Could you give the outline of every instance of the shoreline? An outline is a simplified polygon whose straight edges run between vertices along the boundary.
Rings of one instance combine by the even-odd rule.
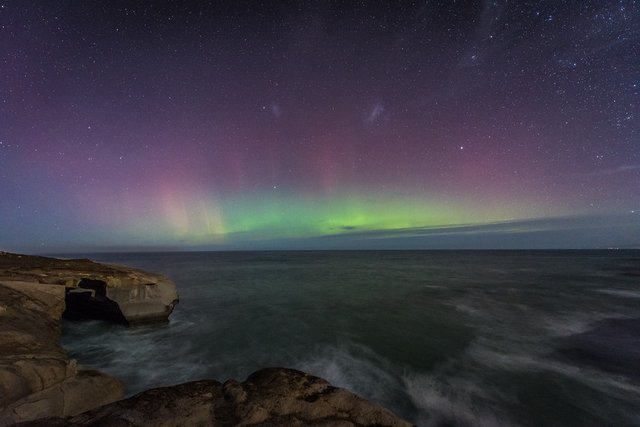
[[[382,407],[341,388],[334,387],[323,379],[295,370],[283,368],[267,368],[254,372],[243,383],[232,379],[222,382],[214,380],[204,380],[148,390],[125,399],[123,382],[93,369],[81,368],[59,344],[62,317],[76,293],[103,303],[111,296],[118,296],[122,312],[157,320],[160,305],[173,295],[170,291],[145,293],[140,299],[140,287],[150,288],[149,277],[155,277],[158,283],[171,283],[165,277],[123,267],[96,263],[91,261],[47,258],[0,252],[0,313],[4,329],[0,334],[0,425],[86,425],[122,422],[140,426],[205,423],[209,425],[264,424],[276,425],[335,424],[349,425],[406,426],[411,425]],[[111,311],[96,318],[114,321]],[[163,308],[167,318],[174,306],[173,302]],[[90,287],[98,281],[105,283],[105,289]],[[129,310],[133,296],[135,311]],[[150,302],[147,308],[141,301]]]

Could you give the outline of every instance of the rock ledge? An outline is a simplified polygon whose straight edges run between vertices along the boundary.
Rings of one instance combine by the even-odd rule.
[[[65,418],[49,418],[19,425],[33,427],[56,426],[142,426],[146,427],[187,425],[206,426],[343,426],[410,427],[409,423],[398,418],[385,409],[353,394],[346,390],[332,386],[325,380],[296,370],[280,368],[267,368],[253,373],[243,383],[230,379],[223,384],[214,380],[195,381],[175,386],[148,390],[137,395],[76,416]]]
[[[73,319],[93,318],[128,324],[166,320],[179,300],[175,284],[165,276],[145,272],[140,270],[113,265],[97,263],[87,259],[60,259],[36,256],[31,256],[0,252],[0,283],[7,284],[12,282],[59,285],[64,287],[66,303],[65,317]]]
[[[120,381],[96,371],[83,369],[77,366],[75,360],[70,360],[67,354],[58,344],[60,333],[60,318],[64,310],[65,290],[63,286],[30,282],[0,281],[0,426],[10,425],[16,422],[54,415],[62,416],[75,415],[122,398],[124,390]]]

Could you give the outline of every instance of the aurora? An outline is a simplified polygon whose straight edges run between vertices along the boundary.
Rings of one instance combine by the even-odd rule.
[[[12,2],[0,9],[3,66],[0,72],[0,216],[3,226],[0,249],[34,251],[85,249],[223,248],[262,246],[285,249],[308,239],[416,229],[578,218],[602,224],[601,218],[640,215],[640,170],[637,56],[638,5],[634,3],[590,5],[577,3],[575,9],[558,5],[468,3],[398,8],[368,5],[243,5],[232,3],[222,7],[185,3],[181,6],[112,4],[99,10],[87,4]],[[603,240],[597,232],[588,247],[638,245],[639,241]],[[576,247],[578,240],[548,240],[548,247]],[[515,244],[526,248],[528,237]],[[487,240],[483,247],[501,246]]]

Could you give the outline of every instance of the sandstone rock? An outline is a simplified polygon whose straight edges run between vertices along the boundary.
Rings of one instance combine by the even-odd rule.
[[[41,390],[66,378],[67,356],[57,344],[60,332],[58,321],[61,310],[57,308],[50,308],[64,303],[64,290],[57,287],[51,290],[51,300],[59,302],[43,302],[40,298],[44,285],[32,287],[27,285],[22,291],[17,290],[20,284],[10,283],[11,287],[0,285],[0,299],[7,308],[0,324],[0,407],[8,404],[27,395]]]
[[[65,316],[73,319],[94,318],[129,324],[162,320],[166,320],[179,300],[175,284],[164,276],[148,273],[140,270],[118,266],[98,263],[85,259],[60,259],[22,255],[0,252],[0,283],[15,283],[52,284],[64,287],[66,294],[66,307]],[[44,295],[42,301],[52,300],[48,296]]]
[[[123,384],[117,380],[94,370],[81,370],[75,375],[50,387],[29,395],[13,403],[0,413],[0,425],[10,425],[19,421],[36,419],[55,415],[64,417],[78,414],[118,400],[123,397]]]
[[[171,387],[153,389],[137,395],[73,417],[63,418],[51,418],[23,424],[23,426],[54,426],[58,425],[79,426],[224,426],[303,426],[307,425],[328,426],[389,426],[406,427],[411,425],[383,408],[343,389],[332,386],[325,380],[296,370],[277,368],[259,370],[242,383],[230,380],[222,384],[214,380],[197,381]]]
[[[60,333],[59,321],[64,309],[65,294],[64,286],[5,280],[0,282],[0,302],[5,309],[0,319],[0,426],[10,425],[18,421],[29,420],[45,416],[62,416],[73,415],[122,398],[124,386],[115,379],[97,372],[78,370],[75,361],[69,359],[66,353],[58,344]]]
[[[338,425],[353,426],[409,426],[410,424],[398,418],[385,409],[344,389],[333,386],[323,379],[291,369],[272,368],[260,370],[249,376],[245,382],[240,384],[233,381],[227,381],[223,387],[223,392],[232,407],[240,425],[320,425],[333,426]]]

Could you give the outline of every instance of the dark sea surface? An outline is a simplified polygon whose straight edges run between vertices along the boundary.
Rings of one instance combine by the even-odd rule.
[[[256,369],[273,366],[290,367],[310,372],[386,406],[397,414],[421,426],[640,426],[640,251],[609,251],[545,251],[235,252],[80,254],[99,261],[123,264],[169,275],[178,285],[181,299],[168,324],[128,328],[94,321],[64,323],[63,344],[81,364],[92,365],[125,381],[129,395],[153,387],[206,378],[242,380]]]

